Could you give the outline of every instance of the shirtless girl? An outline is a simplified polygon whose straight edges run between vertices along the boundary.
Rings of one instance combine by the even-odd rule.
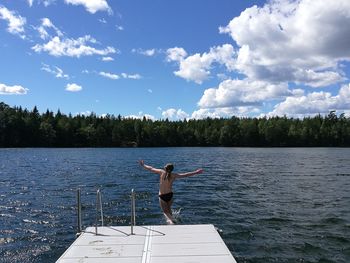
[[[160,176],[159,197],[159,202],[165,216],[169,224],[174,224],[174,219],[173,221],[171,206],[173,202],[173,196],[172,185],[176,178],[178,179],[187,177],[202,173],[203,171],[202,169],[198,169],[192,172],[182,173],[172,173],[174,168],[173,164],[169,164],[165,165],[164,169],[158,169],[148,165],[144,164],[143,160],[138,161],[142,167],[147,170],[157,174]]]

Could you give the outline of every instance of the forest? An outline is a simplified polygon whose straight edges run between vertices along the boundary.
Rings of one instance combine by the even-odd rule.
[[[93,113],[88,116],[82,115],[62,114],[59,109],[56,113],[48,110],[44,113],[40,114],[36,106],[32,110],[22,109],[22,107],[12,107],[2,102],[0,102],[0,147],[145,147],[221,146],[226,147],[350,147],[350,118],[342,114],[338,116],[334,110],[324,116],[304,117],[303,119],[282,117],[260,118],[240,118],[233,116],[229,118],[209,118],[198,120],[192,119],[175,121],[126,118],[121,116],[109,115],[102,117]]]

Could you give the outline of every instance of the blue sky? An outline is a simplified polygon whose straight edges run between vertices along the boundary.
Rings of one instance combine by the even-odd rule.
[[[93,112],[98,115],[109,114],[157,119],[171,119],[242,116],[266,116],[285,115],[293,117],[311,116],[318,113],[326,114],[331,110],[350,115],[349,61],[350,57],[350,2],[346,0],[320,1],[302,0],[298,1],[278,0],[270,1],[194,0],[188,1],[84,0],[0,0],[0,100],[12,106],[20,106],[31,109],[36,105],[41,113],[47,109],[75,114],[88,114]]]

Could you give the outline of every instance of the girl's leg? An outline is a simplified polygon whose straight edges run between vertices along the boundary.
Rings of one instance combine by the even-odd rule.
[[[172,215],[171,208],[172,201],[168,202],[166,202],[164,201],[159,198],[160,207],[162,208],[163,212],[166,217],[169,224],[174,224]]]

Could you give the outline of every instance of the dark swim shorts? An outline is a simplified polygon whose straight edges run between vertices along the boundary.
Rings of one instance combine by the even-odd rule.
[[[169,192],[171,193],[164,194],[160,194],[159,197],[160,199],[166,202],[168,202],[172,200],[173,196],[173,192]]]

